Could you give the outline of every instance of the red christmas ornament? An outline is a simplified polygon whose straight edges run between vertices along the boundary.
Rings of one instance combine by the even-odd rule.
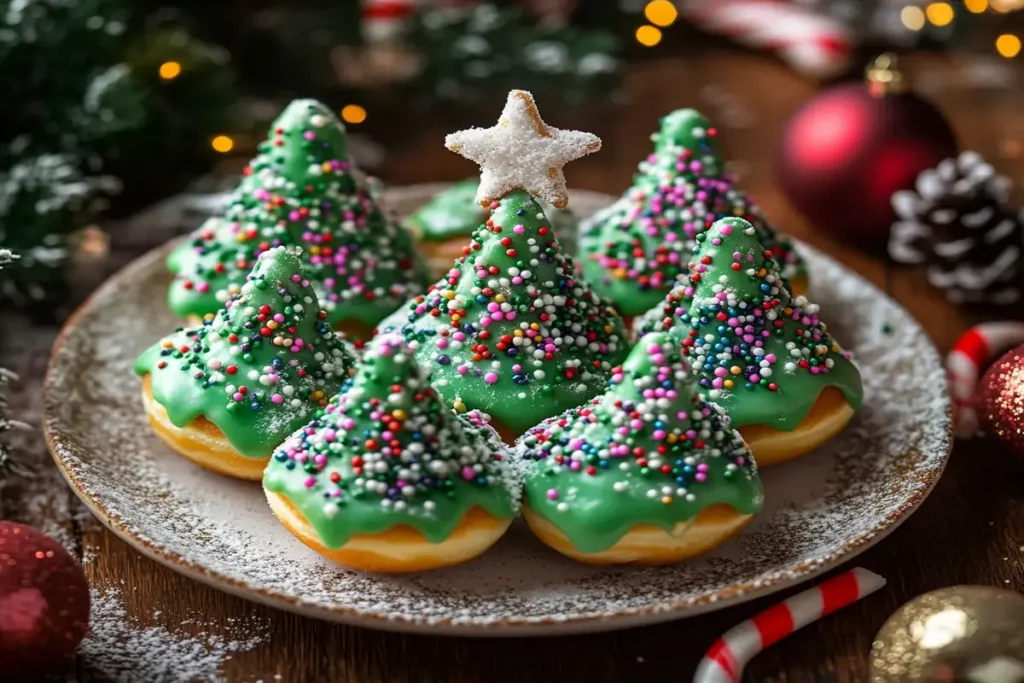
[[[1024,346],[1019,346],[1000,357],[984,374],[979,385],[976,397],[977,412],[981,429],[999,440],[1011,451],[1020,456],[1024,456]]]
[[[0,680],[36,680],[42,674],[71,657],[87,632],[90,606],[89,588],[81,567],[69,553],[52,538],[30,527],[12,522],[0,521]]]
[[[943,159],[956,156],[957,147],[954,133],[940,111],[929,102],[907,91],[903,78],[895,68],[895,58],[884,54],[868,69],[865,82],[844,84],[826,90],[802,107],[785,128],[776,160],[776,176],[781,189],[795,208],[817,227],[840,238],[865,242],[879,242],[886,239],[895,217],[891,204],[893,192],[911,187],[921,172],[936,165]]]

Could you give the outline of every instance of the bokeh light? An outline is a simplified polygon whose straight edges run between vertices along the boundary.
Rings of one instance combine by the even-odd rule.
[[[647,47],[652,47],[660,43],[662,36],[662,32],[655,26],[645,25],[638,28],[635,35],[638,42]]]
[[[160,78],[164,80],[171,80],[177,77],[181,73],[182,69],[180,63],[173,61],[169,61],[161,64],[158,70]]]
[[[1017,36],[1012,34],[1001,34],[996,40],[995,44],[997,52],[1004,58],[1011,58],[1015,57],[1020,53],[1022,45],[1021,39]]]
[[[988,0],[964,0],[965,9],[972,13],[982,13],[986,11],[988,7]]]
[[[234,146],[234,141],[229,136],[223,135],[218,135],[211,140],[211,147],[217,152],[222,153],[226,153],[232,150]]]
[[[991,0],[990,3],[992,9],[997,12],[1002,13],[1006,13],[1016,11],[1024,8],[1024,0]]]
[[[344,122],[351,124],[359,124],[365,121],[367,117],[367,112],[365,108],[361,106],[353,104],[348,104],[341,111],[341,116]]]
[[[906,6],[901,11],[900,15],[901,21],[905,27],[913,31],[919,31],[925,26],[925,13],[920,7],[914,6]]]
[[[653,0],[645,6],[644,13],[648,21],[657,26],[664,27],[670,26],[678,17],[678,12],[673,2],[666,0]]]
[[[936,26],[942,27],[951,24],[954,18],[954,11],[951,5],[945,2],[935,2],[928,5],[925,12],[929,22]]]

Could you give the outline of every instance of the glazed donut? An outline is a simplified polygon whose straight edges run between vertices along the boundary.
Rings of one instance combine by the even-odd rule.
[[[417,360],[431,378],[431,384],[458,412],[475,409],[488,413],[507,444],[544,419],[584,402],[604,390],[611,369],[625,358],[628,336],[620,316],[575,275],[572,260],[564,256],[540,205],[525,191],[514,191],[495,203],[485,227],[475,233],[467,252],[425,296],[416,298],[384,321],[378,329],[399,332],[414,347]]]
[[[745,526],[763,506],[763,491],[753,456],[720,408],[698,397],[690,370],[675,340],[665,333],[651,333],[633,350],[622,367],[614,370],[608,391],[581,407],[570,410],[529,431],[516,446],[517,463],[526,470],[523,515],[537,538],[563,555],[591,564],[668,564],[701,554],[723,543]]]
[[[220,429],[202,415],[182,427],[176,426],[171,420],[165,408],[153,398],[151,387],[151,377],[147,375],[142,377],[142,402],[148,420],[155,434],[171,449],[194,463],[218,473],[240,479],[257,481],[261,479],[269,457],[248,457],[238,452]]]
[[[690,277],[673,291],[662,304],[636,323],[640,338],[649,331],[667,331],[679,340],[696,373],[700,390],[724,409],[747,442],[761,468],[807,454],[842,431],[851,420],[863,397],[860,375],[849,354],[838,345],[818,316],[819,307],[802,297],[792,298],[771,254],[758,242],[755,228],[746,220],[731,218],[718,221],[697,239],[699,246],[689,266]]]
[[[650,524],[638,524],[629,528],[615,544],[604,550],[591,553],[582,552],[575,547],[570,539],[552,523],[532,511],[527,504],[523,504],[522,514],[530,529],[542,542],[558,552],[577,561],[593,565],[628,564],[652,566],[676,563],[705,553],[721,545],[742,530],[752,519],[754,515],[744,515],[727,505],[715,505],[701,511],[694,519],[680,522],[670,529]]]
[[[287,529],[311,549],[334,561],[359,570],[392,573],[421,571],[465,562],[484,552],[503,535],[517,513],[520,490],[507,465],[506,448],[487,424],[486,416],[474,411],[457,416],[426,382],[407,343],[398,335],[383,334],[373,340],[353,380],[308,425],[298,430],[277,449],[264,474],[264,489],[272,511]]]
[[[799,272],[792,275],[787,279],[788,285],[788,290],[794,297],[807,295],[809,287],[809,283],[807,275],[805,272]]]
[[[420,251],[427,261],[431,274],[436,274],[439,278],[450,269],[453,263],[465,255],[464,251],[469,244],[471,238],[460,235],[441,240],[429,241],[420,237]],[[414,236],[418,232],[414,230]]]
[[[843,431],[852,419],[855,411],[841,391],[834,387],[828,386],[823,389],[809,411],[794,429],[788,431],[776,429],[764,424],[755,424],[739,427],[738,430],[754,453],[759,465],[765,467],[781,463],[809,453],[829,441]]]
[[[262,253],[238,296],[199,327],[182,329],[156,343],[137,358],[134,369],[142,378],[142,401],[148,419],[158,437],[179,454],[214,471],[244,479],[259,479],[273,449],[321,408],[351,374],[355,358],[342,337],[329,326],[310,283],[304,279],[298,257],[281,246]]]
[[[687,272],[687,262],[696,244],[696,238],[716,220],[726,217],[743,217],[754,225],[758,238],[772,251],[786,276],[799,293],[805,291],[807,284],[806,268],[789,239],[776,234],[759,209],[735,184],[727,173],[718,145],[718,131],[703,115],[692,109],[680,109],[662,118],[660,130],[652,136],[655,148],[639,165],[632,185],[615,203],[586,220],[581,224],[579,259],[583,273],[597,293],[609,299],[625,319],[640,316],[659,304]]]
[[[401,224],[390,219],[378,205],[369,181],[353,166],[348,153],[346,131],[327,107],[312,100],[295,100],[278,117],[255,158],[250,163],[223,214],[209,220],[168,257],[168,266],[175,275],[168,291],[168,305],[179,317],[204,319],[237,294],[259,254],[276,246],[300,248],[303,271],[315,290],[329,323],[365,341],[378,322],[413,296],[423,293],[427,280],[426,266],[418,256],[412,236]]]
[[[479,182],[473,177],[454,184],[435,195],[428,203],[409,216],[407,226],[419,242],[419,249],[428,261],[431,277],[439,278],[449,271],[453,263],[464,255],[473,233],[483,225],[490,212],[476,203],[476,195]],[[574,253],[578,223],[574,214],[568,209],[558,209],[538,199],[565,252]]]
[[[287,529],[309,548],[334,562],[363,571],[381,573],[407,573],[425,571],[464,563],[480,555],[496,543],[512,523],[512,518],[499,519],[478,506],[469,509],[446,538],[434,544],[412,526],[394,526],[380,533],[352,535],[341,547],[333,549],[326,546],[314,528],[289,500],[280,494],[264,489],[271,511]]]

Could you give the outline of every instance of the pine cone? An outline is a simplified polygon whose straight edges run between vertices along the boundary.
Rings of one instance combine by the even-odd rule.
[[[957,159],[945,159],[935,168],[924,171],[918,176],[915,189],[893,193],[892,204],[900,220],[893,224],[888,248],[891,258],[899,263],[923,265],[927,268],[927,278],[932,285],[945,291],[948,299],[954,303],[1012,304],[1020,300],[1022,280],[1021,251],[1024,246],[1024,213],[1008,206],[1007,201],[1011,184],[1008,178],[996,174],[992,166],[974,152],[963,152]]]

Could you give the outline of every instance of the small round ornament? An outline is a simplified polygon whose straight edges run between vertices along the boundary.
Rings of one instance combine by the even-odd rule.
[[[1011,682],[1024,680],[1024,596],[1011,591],[981,586],[955,586],[930,592],[913,599],[890,616],[876,636],[871,653],[871,682],[878,683],[927,681],[934,683],[969,681],[984,683],[991,681]]]
[[[976,394],[976,409],[981,430],[999,440],[1008,449],[1017,455],[1024,456],[1024,346],[1019,346],[999,357],[995,362],[983,375]]]
[[[865,82],[845,83],[822,91],[797,112],[785,128],[776,157],[776,175],[779,186],[792,205],[815,226],[838,238],[876,244],[885,240],[895,217],[890,198],[896,191],[912,187],[919,173],[954,155],[957,150],[955,136],[943,114],[931,103],[910,92],[891,55],[882,55],[867,69]]]
[[[0,680],[34,680],[72,656],[88,630],[90,597],[88,584],[80,566],[68,552],[52,538],[28,526],[0,520]]]

